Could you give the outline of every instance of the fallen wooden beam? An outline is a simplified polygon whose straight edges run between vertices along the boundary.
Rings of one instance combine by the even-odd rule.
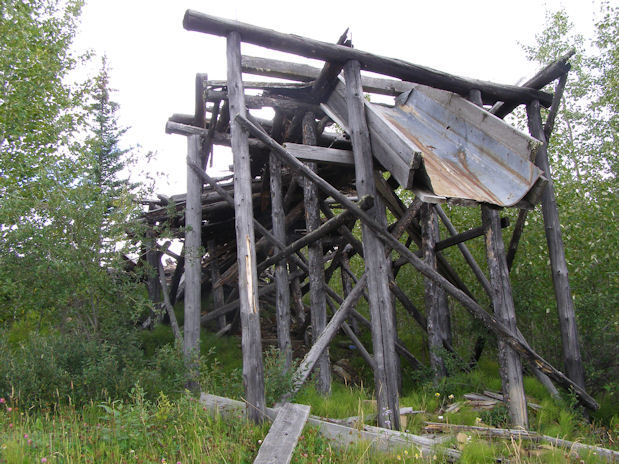
[[[324,437],[330,440],[332,445],[336,448],[346,448],[353,444],[367,443],[373,450],[392,453],[400,449],[410,450],[414,445],[423,457],[430,458],[443,452],[449,461],[456,461],[460,456],[460,452],[452,449],[437,449],[436,447],[441,441],[408,433],[398,432],[371,426],[364,426],[361,430],[333,423],[327,419],[310,415],[307,423],[317,428],[319,433]],[[238,401],[205,393],[201,393],[200,400],[203,406],[213,413],[237,417],[245,410],[245,403]],[[264,413],[266,418],[275,420],[279,409],[266,407]]]
[[[592,453],[602,457],[611,462],[615,462],[619,457],[619,452],[613,450],[552,437],[520,429],[506,429],[476,426],[459,425],[453,424],[430,422],[425,422],[426,426],[425,429],[427,432],[446,431],[467,431],[486,436],[513,439],[523,439],[537,442],[546,441],[556,446],[564,448],[569,451],[575,451],[580,454],[583,453]]]
[[[254,464],[287,464],[290,462],[299,437],[309,416],[310,407],[306,405],[286,403],[280,409],[271,427],[260,448]]]

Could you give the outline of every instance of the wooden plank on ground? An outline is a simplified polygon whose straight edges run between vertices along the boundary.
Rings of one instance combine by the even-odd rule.
[[[309,416],[310,407],[306,405],[286,403],[280,410],[267,435],[260,448],[254,464],[286,464],[290,463],[292,455],[297,443],[299,437]]]

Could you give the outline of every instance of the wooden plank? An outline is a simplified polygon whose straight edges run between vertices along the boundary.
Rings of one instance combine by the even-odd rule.
[[[325,277],[322,240],[319,238],[308,243],[308,255],[310,311],[313,343],[319,339],[327,324],[326,299],[323,287]],[[308,179],[304,179],[303,185],[306,229],[309,235],[320,228],[321,224],[319,205],[319,191],[316,185]],[[316,361],[316,388],[319,393],[329,395],[331,390],[331,372],[328,345],[325,345],[320,351],[320,355]],[[307,112],[302,119],[303,144],[308,145],[317,145],[317,139],[315,119],[313,113]],[[312,172],[317,172],[317,164],[309,161],[306,165]]]
[[[537,353],[518,335],[513,332],[480,306],[475,300],[424,263],[403,244],[390,234],[386,227],[381,225],[359,208],[341,192],[311,171],[270,137],[262,132],[246,118],[237,115],[236,120],[257,138],[267,145],[287,164],[305,177],[313,180],[317,185],[370,227],[380,237],[409,262],[423,275],[436,280],[438,284],[444,288],[448,294],[462,304],[464,308],[477,318],[490,330],[498,336],[503,338],[532,364],[538,367],[553,380],[567,389],[573,389],[579,400],[586,407],[594,410],[599,407],[598,403],[581,387],[555,368]]]
[[[513,332],[517,332],[515,309],[501,232],[499,213],[497,209],[482,204],[482,221],[486,231],[486,252],[492,292],[492,303],[496,317]],[[503,394],[506,401],[512,423],[516,427],[528,428],[528,419],[523,381],[521,360],[519,354],[503,340],[500,337],[497,341],[498,345],[499,371],[501,377]]]
[[[326,163],[342,165],[354,165],[354,160],[352,151],[299,144],[298,144],[288,142],[284,145],[287,150],[299,159],[303,161],[321,162]]]
[[[537,154],[536,165],[543,170],[548,181],[547,186],[542,195],[542,210],[544,225],[550,260],[551,270],[559,320],[562,342],[562,355],[564,364],[568,377],[584,389],[584,370],[580,352],[578,332],[576,324],[575,312],[569,280],[568,270],[560,225],[558,210],[547,152],[547,143],[542,126],[539,102],[534,101],[526,107],[530,134],[543,142]]]
[[[195,391],[199,390],[198,377],[198,363],[200,336],[201,290],[201,201],[200,197],[202,184],[201,180],[191,168],[187,167],[187,195],[185,215],[185,284],[184,307],[184,327],[183,331],[185,363],[188,369],[188,380],[187,385],[190,390]],[[201,137],[197,135],[191,135],[187,137],[188,147],[188,156],[194,163],[200,163],[201,143]]]
[[[280,352],[284,357],[284,366],[286,370],[291,366],[292,360],[292,349],[290,333],[290,289],[288,280],[287,261],[281,261],[275,265],[276,299],[276,313],[277,323],[278,345]],[[275,155],[270,155],[269,159],[270,179],[271,209],[273,236],[283,244],[286,242],[285,215],[283,203],[282,180],[281,169],[282,167],[281,162]]]
[[[401,136],[400,132],[388,121],[377,112],[370,103],[364,100],[364,110],[368,125],[373,156],[380,162],[383,167],[389,171],[404,188],[412,188],[413,175],[419,164],[421,157],[418,148],[407,139]],[[332,93],[328,101],[321,106],[326,113],[348,133],[350,134],[348,113],[346,104],[345,85],[341,81]]]
[[[368,288],[373,352],[377,367],[374,371],[375,389],[379,411],[378,424],[382,427],[400,430],[398,388],[399,367],[395,347],[396,334],[393,306],[388,283],[390,272],[390,261],[386,256],[384,244],[373,230],[366,224],[362,224],[363,246],[366,272],[368,276]],[[348,121],[355,161],[356,188],[359,196],[369,195],[376,197],[376,191],[370,141],[364,109],[364,98],[360,80],[360,72],[359,63],[355,61],[348,61],[344,68],[346,83],[346,100],[348,112]],[[374,207],[368,213],[377,223],[387,226],[384,202],[376,198]]]
[[[523,103],[538,100],[550,106],[551,95],[537,90],[508,85],[502,85],[489,82],[464,78],[400,60],[384,57],[348,47],[306,38],[296,35],[286,34],[248,24],[207,15],[193,10],[186,10],[182,26],[188,30],[222,36],[226,36],[233,30],[242,35],[244,42],[262,46],[272,49],[295,54],[309,58],[320,59],[325,61],[344,62],[352,59],[363,65],[363,69],[374,72],[466,95],[470,89],[480,89],[484,96],[485,103],[493,103],[497,101],[511,101]]]
[[[286,403],[280,409],[271,427],[260,448],[254,464],[289,464],[291,459],[299,437],[309,416],[310,407],[306,405]]]
[[[257,293],[258,287],[253,219],[250,160],[247,134],[239,124],[236,115],[246,116],[240,64],[240,35],[236,32],[231,32],[227,38],[227,70],[230,119],[230,127],[234,165],[234,193],[238,280],[241,322],[243,363],[243,379],[248,406],[247,411],[248,418],[257,423],[263,421],[265,405],[264,380],[259,312]]]

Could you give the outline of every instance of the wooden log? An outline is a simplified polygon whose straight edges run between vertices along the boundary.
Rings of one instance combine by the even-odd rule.
[[[341,227],[341,225],[352,217],[352,213],[345,211],[337,216],[327,221],[317,228],[296,241],[288,245],[280,252],[268,258],[258,266],[259,272],[287,257],[299,250]],[[370,209],[374,203],[372,196],[365,196],[359,203],[360,209]]]
[[[468,230],[464,232],[454,234],[449,238],[438,241],[435,245],[435,250],[439,251],[447,248],[478,237],[484,235],[484,230],[483,226],[479,226]],[[500,228],[507,228],[510,224],[509,218],[505,217],[500,218]],[[435,205],[435,208],[441,206]]]
[[[238,281],[242,337],[243,369],[243,381],[248,404],[247,413],[249,419],[257,423],[263,421],[265,408],[264,379],[257,287],[258,287],[253,219],[253,211],[251,195],[251,172],[247,134],[240,125],[236,116],[246,114],[240,64],[240,36],[238,32],[232,32],[227,35],[227,57],[229,108],[231,121],[230,126],[234,164],[234,192],[237,253]]]
[[[395,346],[396,333],[392,302],[389,291],[388,280],[390,272],[390,262],[386,257],[384,244],[370,227],[362,223],[363,246],[366,272],[368,276],[368,285],[369,303],[372,325],[371,329],[374,358],[378,367],[374,370],[375,390],[379,411],[378,424],[382,427],[399,430],[400,426],[399,422],[398,378],[399,374]],[[363,92],[361,87],[359,62],[349,60],[344,67],[346,83],[346,98],[348,113],[348,123],[355,161],[356,188],[359,195],[369,195],[376,197],[372,156],[369,134],[365,117]],[[376,221],[386,227],[386,217],[384,204],[376,198],[374,208],[367,213]]]
[[[288,279],[287,265],[286,261],[280,261],[275,267],[276,297],[276,311],[277,323],[278,343],[279,351],[283,354],[285,362],[284,366],[286,370],[291,366],[292,360],[292,348],[290,334],[290,290]],[[281,171],[282,167],[281,162],[276,156],[270,154],[269,161],[270,176],[271,210],[273,236],[282,243],[286,243],[285,216],[283,203],[282,180]]]
[[[324,329],[316,338],[312,346],[301,362],[295,374],[294,386],[286,398],[292,397],[298,392],[305,382],[327,348],[348,316],[348,314],[362,294],[364,287],[365,289],[367,278],[365,273],[356,285],[351,293],[347,296]]]
[[[586,444],[565,440],[520,429],[507,429],[488,427],[451,424],[426,421],[426,432],[433,433],[437,431],[457,431],[470,432],[485,436],[501,438],[506,438],[512,440],[529,440],[537,442],[541,442],[545,441],[557,447],[561,447],[570,452],[576,451],[581,457],[587,457],[591,454],[600,456],[610,462],[616,462],[619,458],[619,452],[617,451]]]
[[[176,267],[173,274],[169,291],[170,305],[174,306],[176,302],[178,290],[181,278],[184,272],[185,256],[185,245],[183,242],[183,247],[179,255],[179,259],[177,260]]]
[[[244,73],[253,74],[303,82],[309,82],[318,78],[321,72],[320,68],[298,63],[244,55],[242,58],[242,67]],[[413,83],[397,80],[362,76],[362,84],[364,92],[390,96],[396,96],[411,89],[414,85]]]
[[[567,72],[560,77],[556,86],[552,104],[547,117],[544,127],[545,145],[547,148],[554,125],[554,122],[560,106],[562,97],[567,80]],[[528,210],[520,210],[508,249],[507,258],[508,268],[511,270],[520,239],[522,234],[528,213]]]
[[[166,310],[170,320],[170,324],[175,338],[177,341],[182,342],[182,336],[176,317],[173,306],[171,305],[165,276],[165,272],[162,265],[159,260],[158,266],[158,270],[159,280],[161,287],[163,295],[164,303]]]
[[[557,206],[551,172],[547,154],[547,144],[542,126],[539,103],[534,101],[526,107],[530,134],[544,143],[537,152],[536,165],[543,170],[548,180],[548,184],[542,195],[542,209],[545,231],[549,253],[554,290],[557,303],[557,308],[562,341],[562,356],[567,375],[572,380],[579,386],[584,388],[584,370],[579,345],[574,306],[569,281],[568,271]]]
[[[546,66],[535,75],[524,83],[522,87],[528,87],[538,89],[542,88],[562,75],[565,75],[571,67],[567,62],[576,51],[572,49],[555,61]],[[514,110],[519,105],[512,103],[497,102],[491,109],[490,112],[499,118],[503,118]]]
[[[215,286],[213,284],[211,288],[213,304],[213,310],[216,310],[224,305],[224,292],[222,286]],[[216,259],[212,259],[209,264],[211,276],[211,284],[218,282],[221,276],[218,263]],[[214,256],[216,252],[216,245],[215,240],[210,239],[207,243],[207,249],[210,256]],[[221,331],[226,325],[226,319],[225,315],[218,318],[218,326]]]
[[[351,166],[354,165],[354,159],[351,151],[300,144],[286,143],[285,146],[287,150],[299,159],[303,161],[321,162],[326,163]]]
[[[568,390],[572,387],[580,402],[586,407],[594,410],[599,407],[596,401],[581,387],[572,381],[540,356],[517,335],[501,323],[492,315],[486,311],[472,298],[424,263],[403,244],[394,238],[384,226],[382,226],[326,181],[310,171],[300,162],[280,145],[263,133],[248,120],[242,117],[237,117],[238,122],[256,137],[269,146],[280,159],[304,176],[311,179],[324,191],[338,201],[377,233],[383,240],[404,257],[423,275],[435,280],[445,289],[447,293],[463,305],[473,316],[477,318],[490,330],[507,341],[510,345],[524,356],[528,362],[538,367],[553,380]]]
[[[499,320],[513,332],[517,331],[515,310],[501,233],[499,211],[489,206],[482,205],[482,221],[486,231],[486,252],[492,292],[492,302],[497,320]],[[510,417],[513,425],[528,430],[528,419],[522,373],[522,367],[519,354],[500,338],[498,338],[499,373],[501,377],[503,393],[510,413]]]
[[[322,115],[323,113],[319,106],[312,104],[305,103],[301,101],[289,99],[284,97],[276,96],[267,96],[245,95],[245,100],[247,108],[252,109],[260,109],[266,107],[270,107],[280,111],[288,112],[292,112],[300,108],[306,111],[310,111]],[[210,90],[207,95],[207,101],[217,101],[226,100],[228,97],[228,93],[224,91],[216,91]]]
[[[289,464],[291,459],[299,437],[304,427],[309,415],[310,407],[305,405],[286,403],[280,409],[272,425],[259,450],[256,458],[253,464]]]
[[[187,167],[187,193],[185,217],[185,283],[184,306],[184,355],[188,373],[187,387],[192,391],[198,391],[199,387],[198,378],[198,362],[200,338],[201,290],[201,203],[200,196],[202,184],[200,179],[191,168]],[[196,163],[200,163],[201,143],[200,135],[191,135],[187,137],[188,147],[188,158]]]
[[[400,60],[375,55],[341,45],[336,45],[295,35],[281,33],[264,28],[208,15],[187,9],[183,22],[184,29],[226,37],[230,31],[237,31],[242,37],[244,42],[266,47],[272,49],[297,54],[304,57],[336,62],[344,62],[348,60],[358,61],[365,70],[387,75],[457,93],[467,95],[470,89],[481,89],[485,102],[491,104],[497,101],[526,103],[535,99],[550,105],[551,95],[535,90],[509,85],[501,85],[489,82],[463,78]]]
[[[445,317],[444,313],[448,313],[448,304],[445,292],[434,280],[426,277],[424,280],[427,321],[428,345],[430,356],[431,365],[434,372],[434,379],[435,385],[448,373],[441,352],[443,348],[443,343],[446,339],[450,327],[444,323],[449,320],[449,316]],[[425,202],[421,208],[422,244],[423,261],[433,269],[437,271],[437,263],[435,246],[439,233],[437,216],[431,204]]]
[[[319,339],[327,324],[326,303],[326,298],[323,287],[325,280],[323,257],[323,248],[321,238],[308,242],[308,261],[310,292],[310,314],[314,341]],[[319,205],[319,190],[310,180],[305,179],[303,184],[306,228],[309,235],[319,229],[321,224]],[[316,388],[319,393],[326,395],[330,394],[331,388],[331,372],[328,345],[325,345],[316,361],[317,368],[316,381]],[[303,116],[302,122],[303,144],[308,145],[316,145],[317,139],[314,114],[309,112]],[[309,162],[305,164],[312,172],[317,172],[316,162]]]

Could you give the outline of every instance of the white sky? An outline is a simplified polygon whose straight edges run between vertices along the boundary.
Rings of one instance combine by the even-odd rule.
[[[593,0],[451,0],[417,1],[376,0],[372,2],[338,0],[296,3],[290,0],[179,1],[175,0],[88,0],[76,44],[79,49],[91,49],[100,55],[105,53],[111,66],[111,86],[117,91],[113,98],[120,104],[120,124],[131,127],[124,140],[127,145],[141,145],[143,152],[152,151],[157,153],[148,168],[157,181],[156,192],[170,194],[185,192],[185,170],[186,143],[183,136],[165,134],[164,129],[168,117],[174,113],[193,113],[194,97],[194,80],[196,72],[206,72],[211,79],[225,79],[225,39],[183,30],[182,21],[186,8],[281,31],[334,42],[348,26],[355,48],[404,60],[455,74],[512,85],[537,71],[526,61],[518,43],[530,44],[543,26],[547,8],[553,11],[563,6],[579,31],[586,35],[592,29],[594,9]],[[252,55],[281,58],[286,56],[258,47],[243,45],[243,52]],[[229,165],[225,152],[218,152],[219,165]],[[292,61],[304,61],[299,57],[289,56]]]

